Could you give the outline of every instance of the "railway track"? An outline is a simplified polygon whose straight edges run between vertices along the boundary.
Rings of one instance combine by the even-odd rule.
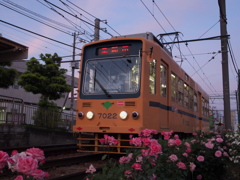
[[[71,180],[77,179],[79,180],[84,179],[85,176],[86,178],[86,170],[92,163],[97,170],[98,171],[100,171],[102,166],[107,162],[101,160],[103,154],[97,153],[81,153],[77,152],[78,147],[76,145],[68,144],[69,145],[63,144],[65,145],[58,145],[50,146],[38,147],[45,151],[46,162],[39,168],[50,174],[50,176],[47,180],[64,180],[62,179]],[[10,180],[14,179],[16,176],[15,174],[13,177],[13,173],[9,170],[10,171],[6,171],[2,174],[0,174],[0,179],[3,180]],[[25,150],[29,148],[27,147],[20,149],[16,149],[20,152]],[[4,151],[10,152],[14,149],[10,147],[7,151],[6,148]],[[111,158],[115,158],[119,156],[118,155],[111,155]]]

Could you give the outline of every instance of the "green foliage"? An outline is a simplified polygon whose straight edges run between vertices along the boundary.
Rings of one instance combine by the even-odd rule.
[[[89,173],[86,178],[90,180],[106,179],[107,180],[145,180],[191,180],[207,180],[240,179],[240,155],[240,131],[234,132],[228,130],[221,133],[213,132],[197,134],[195,132],[193,137],[181,141],[177,135],[172,136],[172,132],[164,132],[161,134],[165,137],[158,139],[158,146],[151,146],[156,145],[156,141],[152,141],[151,137],[146,137],[134,138],[130,140],[130,144],[143,148],[141,149],[136,149],[129,152],[124,156],[119,159],[119,161],[110,160],[103,168],[101,172],[95,173]],[[139,140],[142,140],[142,145],[139,146]]]
[[[4,88],[5,89],[9,88],[9,86],[14,85],[15,79],[17,78],[18,74],[16,70],[14,69],[8,69],[3,67],[6,66],[11,66],[11,62],[9,61],[7,62],[0,62],[0,88]]]
[[[31,92],[34,94],[41,94],[44,99],[49,100],[55,100],[60,99],[62,94],[66,92],[70,92],[71,90],[70,86],[66,84],[66,82],[64,74],[65,74],[67,70],[65,69],[60,68],[61,57],[60,57],[55,53],[54,55],[48,54],[43,55],[42,53],[40,56],[41,60],[46,64],[41,64],[37,59],[33,57],[27,63],[27,71],[23,73],[20,77],[21,78],[19,82],[18,82],[27,92]]]
[[[43,127],[47,128],[56,129],[57,128],[59,123],[61,120],[61,113],[59,113],[59,109],[57,107],[53,102],[49,102],[46,100],[41,98],[38,104],[39,106],[39,107],[34,113],[34,114],[32,118],[34,121],[34,125],[38,126],[39,127]]]

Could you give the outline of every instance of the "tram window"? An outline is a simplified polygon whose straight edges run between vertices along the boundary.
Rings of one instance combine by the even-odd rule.
[[[188,85],[184,83],[184,107],[187,108],[189,107],[189,86]]]
[[[168,96],[167,95],[167,70],[165,66],[161,65],[160,66],[160,87],[161,95],[164,97]]]
[[[198,109],[198,105],[197,94],[198,93],[194,92],[194,111],[196,111],[197,113]]]
[[[210,102],[206,101],[206,116],[209,116],[209,103]]]
[[[183,82],[180,78],[178,81],[178,104],[182,106],[183,104]]]
[[[171,73],[171,100],[174,102],[176,102],[177,98],[177,76],[175,74]]]
[[[204,98],[202,98],[202,111],[203,115],[206,115],[206,102]]]
[[[151,94],[155,94],[156,90],[155,91],[156,87],[156,60],[153,60],[153,62],[150,62],[150,67],[149,80],[149,84],[150,92]]]
[[[194,102],[193,97],[194,99],[193,94],[193,89],[191,88],[189,88],[189,109],[193,110]]]

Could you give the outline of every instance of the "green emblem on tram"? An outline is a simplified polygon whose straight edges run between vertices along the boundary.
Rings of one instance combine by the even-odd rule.
[[[108,102],[110,101],[105,101],[107,102],[102,103],[103,107],[104,107],[108,110],[112,105],[113,103]]]

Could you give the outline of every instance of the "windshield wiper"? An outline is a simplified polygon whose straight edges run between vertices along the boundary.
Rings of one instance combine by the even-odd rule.
[[[108,92],[98,80],[94,77],[95,82],[98,84],[101,89],[105,94],[107,97],[111,97],[111,96]]]

